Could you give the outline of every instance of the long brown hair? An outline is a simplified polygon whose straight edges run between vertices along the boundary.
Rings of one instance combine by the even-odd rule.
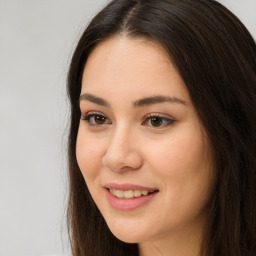
[[[81,89],[81,80],[84,66],[91,51],[101,42],[114,35],[125,34],[128,38],[145,37],[155,41],[163,46],[183,79],[201,121],[207,132],[214,152],[217,180],[216,188],[211,204],[208,224],[205,228],[202,246],[202,255],[213,256],[249,256],[256,255],[256,45],[251,35],[237,17],[219,3],[213,0],[113,0],[100,12],[94,18],[84,32],[75,50],[70,66],[68,77],[68,94],[70,99],[71,109],[68,158],[69,164],[70,190],[69,195],[68,220],[73,256],[117,256],[138,255],[137,244],[127,244],[114,237],[109,230],[102,216],[91,197],[77,163],[75,153],[76,141],[80,116],[78,101]]]

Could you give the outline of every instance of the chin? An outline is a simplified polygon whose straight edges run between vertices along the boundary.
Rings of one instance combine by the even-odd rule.
[[[113,225],[108,225],[109,228],[113,235],[118,239],[126,243],[139,243],[145,240],[146,239],[145,234],[147,232],[143,232],[143,230],[130,227],[126,226],[125,228],[123,225],[118,225],[119,224],[112,226]]]
[[[138,238],[136,234],[134,237],[134,234],[121,232],[115,232],[115,233],[111,231],[112,233],[115,237],[123,242],[128,243],[134,244],[135,243],[140,243],[141,241],[142,240]]]

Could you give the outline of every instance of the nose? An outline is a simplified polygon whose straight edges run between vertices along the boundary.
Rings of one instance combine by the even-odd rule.
[[[139,151],[139,147],[137,145],[136,135],[132,133],[129,129],[121,128],[115,130],[109,140],[105,154],[102,159],[103,165],[109,169],[115,172],[122,172],[130,170],[138,170],[142,165],[143,161]]]

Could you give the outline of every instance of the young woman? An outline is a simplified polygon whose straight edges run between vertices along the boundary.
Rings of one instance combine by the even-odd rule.
[[[125,256],[129,255],[152,256],[251,256],[256,255],[256,69],[256,47],[253,39],[247,30],[235,16],[218,2],[211,0],[113,0],[91,22],[82,35],[72,58],[68,79],[68,92],[71,104],[71,113],[69,143],[69,164],[70,186],[68,218],[73,256]]]

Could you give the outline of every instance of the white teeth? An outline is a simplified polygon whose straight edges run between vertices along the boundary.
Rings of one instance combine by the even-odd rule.
[[[110,190],[109,188],[110,193],[119,198],[126,199],[131,199],[137,197],[135,198],[142,196],[142,195],[145,196],[149,194],[149,191],[143,190],[144,191],[136,190],[119,190],[110,188]]]
[[[115,193],[116,197],[121,198],[125,197],[124,196],[124,191],[120,190],[116,190]]]
[[[124,197],[128,199],[131,198],[133,198],[133,191],[131,190],[127,190],[129,191],[124,191]]]
[[[142,192],[138,190],[135,190],[133,194],[134,194],[135,197],[140,197],[142,194]]]
[[[144,195],[148,195],[149,192],[147,191],[142,191],[143,196]]]

